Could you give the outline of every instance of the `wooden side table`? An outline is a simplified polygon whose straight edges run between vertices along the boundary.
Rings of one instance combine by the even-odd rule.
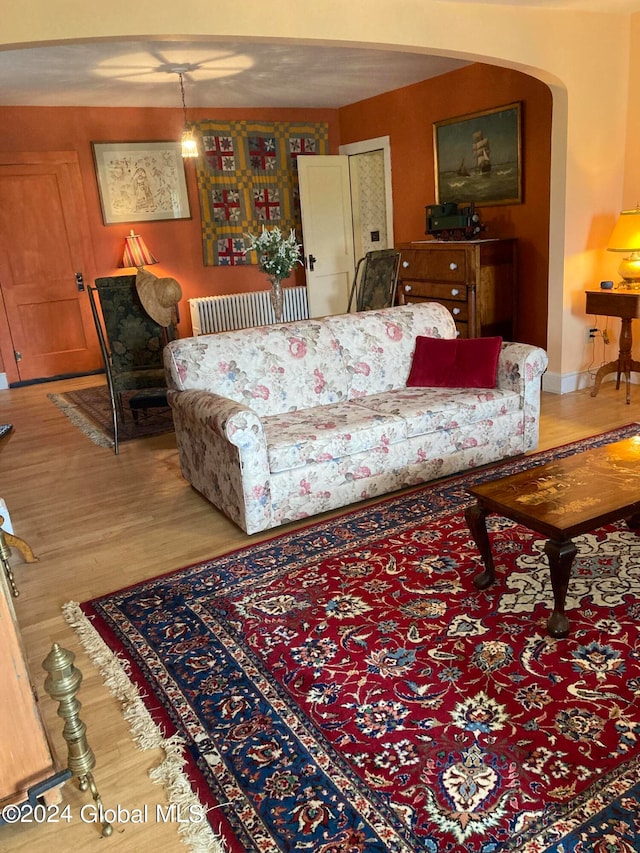
[[[640,372],[640,362],[632,360],[632,320],[640,317],[640,289],[618,288],[611,290],[586,291],[586,314],[620,317],[622,322],[619,347],[618,359],[601,366],[596,375],[595,384],[590,396],[595,397],[605,376],[612,373],[617,373],[616,390],[620,388],[620,378],[624,373],[626,381],[626,403],[630,403],[630,372]]]

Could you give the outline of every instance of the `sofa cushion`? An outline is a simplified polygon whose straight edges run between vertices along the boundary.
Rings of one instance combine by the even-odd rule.
[[[387,414],[364,407],[356,403],[339,403],[330,405],[267,417],[263,419],[270,469],[272,473],[293,469],[309,463],[321,463],[400,442],[406,438],[406,425],[403,419],[393,414]]]
[[[351,400],[405,386],[414,350],[416,335],[427,335],[440,338],[455,338],[456,328],[451,313],[443,306],[436,302],[399,306],[393,308],[327,317],[325,323],[332,331],[339,344],[340,351],[350,382],[348,395]]]
[[[502,389],[456,389],[412,387],[377,395],[372,395],[361,401],[361,404],[380,414],[404,418],[408,437],[423,435],[439,430],[446,430],[488,419],[496,419],[506,414],[519,411],[521,404],[520,396],[515,392]]]
[[[329,404],[346,399],[349,381],[337,344],[329,327],[321,321],[305,321],[298,323],[258,327],[173,341],[165,350],[165,364],[169,385],[180,390],[205,390],[246,405],[262,416]]]
[[[502,341],[501,337],[492,337],[446,340],[423,336],[417,336],[415,343],[415,350],[407,383],[408,387],[495,388],[498,362]]]

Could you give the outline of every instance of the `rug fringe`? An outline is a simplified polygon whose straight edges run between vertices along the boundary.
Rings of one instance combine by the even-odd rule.
[[[107,448],[113,448],[114,442],[110,439],[86,416],[82,412],[79,408],[66,400],[62,395],[51,393],[47,396],[56,407],[85,435],[96,445]]]
[[[62,610],[67,623],[75,630],[82,645],[93,662],[99,670],[109,690],[123,705],[123,715],[130,727],[132,735],[141,750],[160,748],[165,752],[165,758],[161,764],[149,772],[150,779],[165,786],[170,804],[177,806],[180,811],[188,811],[191,806],[202,809],[202,805],[192,790],[187,777],[182,770],[185,763],[183,752],[183,743],[179,735],[165,738],[147,710],[139,692],[128,676],[126,664],[109,649],[82,610],[77,602],[71,601],[63,605]],[[180,822],[178,828],[182,841],[191,847],[194,853],[227,853],[223,842],[214,833],[208,821],[198,822]]]

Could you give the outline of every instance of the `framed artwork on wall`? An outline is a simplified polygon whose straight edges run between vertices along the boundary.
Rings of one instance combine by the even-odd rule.
[[[191,218],[190,209],[180,142],[171,141],[161,142],[91,142],[104,224],[122,223]]]
[[[436,195],[438,205],[447,202],[464,203],[475,202],[476,206],[522,204],[521,104],[517,102],[489,110],[437,122],[433,124]]]

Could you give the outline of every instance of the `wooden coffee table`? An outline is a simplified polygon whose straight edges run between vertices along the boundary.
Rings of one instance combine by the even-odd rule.
[[[640,436],[592,449],[511,475],[477,485],[467,490],[477,501],[465,511],[466,521],[480,552],[485,570],[473,579],[477,589],[485,589],[495,581],[495,570],[486,523],[486,515],[499,514],[548,537],[544,549],[548,559],[554,599],[554,609],[546,624],[552,637],[561,638],[569,635],[569,621],[564,610],[571,569],[577,550],[571,538],[620,519],[625,519],[632,530],[640,529]]]

